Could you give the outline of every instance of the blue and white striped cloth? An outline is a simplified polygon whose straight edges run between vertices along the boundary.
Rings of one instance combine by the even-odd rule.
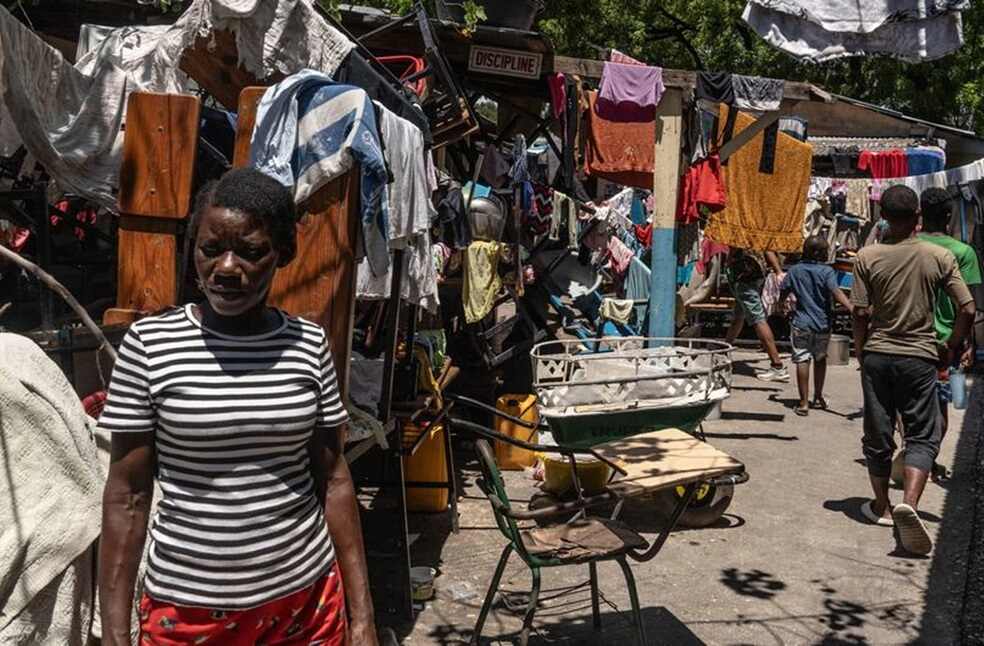
[[[251,143],[251,165],[294,190],[295,202],[300,205],[324,185],[348,172],[357,162],[360,166],[360,204],[365,254],[374,275],[384,275],[388,269],[389,261],[387,241],[388,224],[386,190],[388,174],[379,135],[374,107],[367,93],[360,88],[335,82],[330,77],[312,70],[304,70],[267,89],[260,102]]]

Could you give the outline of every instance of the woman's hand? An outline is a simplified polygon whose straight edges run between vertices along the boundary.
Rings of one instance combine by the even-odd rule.
[[[359,620],[353,619],[349,627],[347,643],[351,646],[377,646],[379,644],[375,628],[374,621]]]

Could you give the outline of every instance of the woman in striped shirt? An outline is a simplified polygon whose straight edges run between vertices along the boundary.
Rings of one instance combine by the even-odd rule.
[[[295,209],[289,190],[258,171],[240,168],[202,191],[194,214],[195,266],[207,300],[137,321],[122,342],[100,426],[112,432],[112,461],[105,489],[99,579],[105,646],[129,644],[131,604],[149,519],[151,540],[139,612],[141,645],[377,644],[357,505],[350,473],[342,453],[340,426],[347,422],[325,333],[319,326],[269,307],[265,303],[276,270],[290,262],[295,253]],[[152,521],[149,516],[155,476],[162,495]]]

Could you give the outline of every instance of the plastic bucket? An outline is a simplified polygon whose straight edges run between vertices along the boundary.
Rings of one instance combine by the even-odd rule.
[[[844,335],[831,335],[828,346],[828,351],[827,360],[829,365],[848,365],[850,356],[850,352],[851,338]]]
[[[410,575],[413,600],[420,602],[427,601],[433,598],[435,593],[434,579],[437,571],[433,568],[425,566],[415,566],[410,569]]]

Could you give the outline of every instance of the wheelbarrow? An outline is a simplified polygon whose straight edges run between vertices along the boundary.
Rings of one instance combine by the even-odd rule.
[[[699,424],[715,404],[729,395],[731,378],[730,345],[713,341],[619,337],[596,340],[589,351],[580,341],[554,341],[533,348],[534,376],[543,422],[535,425],[464,397],[455,398],[459,404],[476,407],[526,428],[550,430],[557,445],[532,443],[504,435],[470,421],[455,418],[452,424],[479,436],[477,447],[484,474],[479,484],[491,502],[499,529],[509,540],[501,558],[477,623],[473,643],[477,642],[508,557],[514,550],[533,571],[533,588],[519,643],[527,640],[539,590],[539,570],[543,567],[589,563],[594,624],[600,630],[596,563],[616,560],[623,570],[630,593],[639,643],[646,643],[634,582],[626,558],[643,563],[655,558],[701,488],[733,486],[749,479],[741,462],[705,443]],[[559,500],[547,507],[525,511],[513,509],[488,445],[489,440],[505,442],[528,450],[562,455],[569,463],[575,492],[573,500]],[[625,498],[649,496],[672,490],[675,503],[662,531],[651,544],[618,520]],[[612,477],[602,492],[586,493],[578,482],[577,455],[588,455],[610,466]],[[552,520],[573,513],[569,521],[522,530],[516,522]],[[615,502],[610,518],[587,517],[587,509]]]

